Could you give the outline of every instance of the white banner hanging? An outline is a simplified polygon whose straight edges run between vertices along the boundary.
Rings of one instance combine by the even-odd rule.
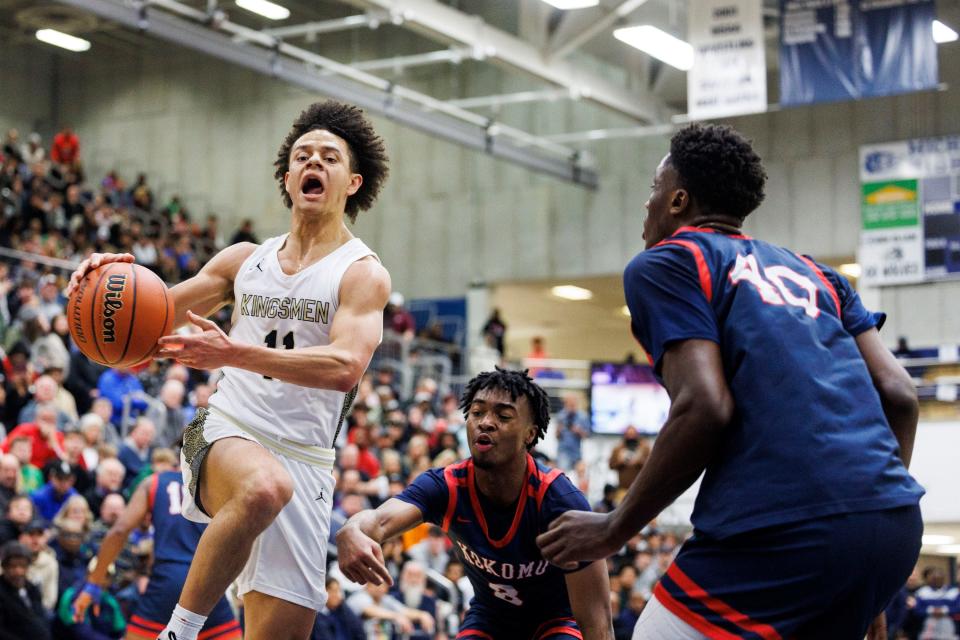
[[[687,75],[688,97],[688,113],[691,119],[708,119],[763,112],[767,109],[766,70],[762,7],[762,0],[699,0],[688,3],[688,38],[694,50],[694,65]]]

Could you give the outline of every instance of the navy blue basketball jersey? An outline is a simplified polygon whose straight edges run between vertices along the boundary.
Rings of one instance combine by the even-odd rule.
[[[543,467],[527,455],[527,478],[516,505],[507,509],[498,508],[488,501],[475,489],[473,458],[442,468],[431,469],[421,474],[397,498],[419,508],[425,521],[440,526],[453,541],[455,553],[462,563],[476,592],[470,606],[479,606],[500,620],[515,620],[522,614],[524,624],[536,626],[535,621],[572,617],[563,571],[543,558],[535,540],[556,517],[569,510],[590,510],[587,500],[560,470]]]
[[[184,487],[181,473],[177,471],[168,471],[155,474],[150,478],[149,504],[154,530],[154,556],[156,562],[177,562],[189,565],[193,558],[200,537],[206,525],[195,523],[187,520],[181,515]]]
[[[706,470],[691,519],[697,531],[719,538],[758,528],[836,514],[892,508],[918,503],[923,491],[900,462],[898,445],[883,412],[880,399],[854,338],[862,332],[882,325],[885,315],[868,313],[847,280],[809,258],[744,235],[731,235],[702,228],[684,227],[654,247],[637,255],[624,270],[624,286],[634,334],[648,354],[659,376],[664,352],[674,343],[689,339],[706,339],[720,346],[726,380],[736,405],[726,442]]]

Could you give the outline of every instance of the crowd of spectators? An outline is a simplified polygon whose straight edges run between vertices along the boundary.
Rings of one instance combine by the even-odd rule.
[[[153,543],[150,528],[135,530],[114,568],[112,585],[99,610],[77,626],[70,618],[70,602],[100,544],[138,484],[156,469],[177,465],[180,432],[215,391],[217,376],[157,360],[134,370],[109,370],[88,360],[72,345],[64,312],[65,269],[21,257],[0,260],[0,566],[0,638],[118,638],[148,580]],[[396,586],[360,586],[349,581],[337,570],[334,536],[349,516],[390,499],[426,468],[446,465],[468,455],[465,424],[457,398],[428,375],[401,386],[395,367],[375,365],[362,379],[338,449],[327,585],[330,600],[317,619],[314,638],[453,638],[472,595],[471,586],[444,533],[426,524],[384,544],[384,555]],[[17,131],[8,131],[0,155],[0,247],[51,258],[79,261],[93,251],[127,251],[170,283],[188,277],[226,243],[214,214],[198,222],[175,195],[162,205],[143,174],[130,183],[116,171],[96,183],[84,179],[80,141],[65,127],[48,152],[35,133],[22,145]],[[635,622],[682,540],[682,534],[652,523],[608,561],[617,638],[629,638]],[[923,630],[947,628],[957,615],[957,593],[935,574],[905,590],[898,624],[915,638],[956,638]],[[566,470],[577,485],[586,492],[589,480],[580,445],[590,432],[589,418],[569,396],[554,421],[559,443],[557,461],[539,457]],[[611,479],[593,509],[607,512],[615,506],[649,454],[650,445],[629,429],[609,459]],[[486,355],[491,365],[501,361],[506,324],[495,312],[484,328]],[[418,327],[395,295],[385,318],[386,327],[409,340]],[[230,241],[256,241],[251,222],[243,222]],[[529,357],[548,358],[541,339]],[[218,319],[226,328],[230,310],[223,310]]]

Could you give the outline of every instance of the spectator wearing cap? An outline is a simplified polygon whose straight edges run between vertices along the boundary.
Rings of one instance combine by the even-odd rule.
[[[25,437],[30,439],[31,445],[31,456],[30,463],[37,468],[43,468],[48,462],[60,460],[64,457],[64,436],[57,428],[57,412],[55,407],[51,404],[38,405],[35,416],[35,421],[20,424],[9,433],[0,448],[5,453],[10,451],[10,442],[19,437]]]
[[[82,455],[85,442],[81,433],[75,429],[68,429],[64,435],[64,461],[70,464],[76,478],[75,487],[78,493],[84,494],[94,486],[94,474],[86,470],[86,465]],[[49,476],[49,470],[60,461],[48,463],[44,470],[45,474]]]
[[[59,570],[56,558],[47,545],[48,534],[45,522],[39,519],[34,519],[25,526],[17,540],[31,551],[31,561],[27,576],[28,580],[39,587],[43,606],[46,611],[51,612],[56,605],[58,593]]]
[[[0,519],[0,545],[12,540],[17,540],[24,529],[34,518],[35,510],[34,506],[29,496],[20,494],[13,497],[9,502],[5,510],[3,519]]]
[[[39,515],[46,520],[51,520],[67,500],[78,493],[74,487],[76,479],[74,471],[69,463],[62,461],[50,470],[49,481],[42,487],[30,495],[36,507]]]
[[[10,442],[10,454],[17,458],[20,465],[19,484],[19,491],[25,493],[30,493],[41,487],[44,483],[44,478],[40,469],[30,463],[32,456],[32,443],[30,438],[26,436],[19,436],[13,438]]]
[[[38,409],[42,405],[48,405],[54,408],[57,430],[63,431],[72,422],[72,418],[67,412],[63,411],[57,406],[56,402],[60,386],[53,377],[46,375],[41,375],[34,384],[34,399],[27,403],[20,412],[18,419],[20,424],[36,422]]]
[[[42,163],[46,160],[46,151],[43,146],[41,135],[37,132],[31,132],[28,137],[27,144],[22,148],[22,152],[24,163],[29,166],[33,166]]]
[[[133,427],[128,437],[124,439],[123,443],[118,452],[118,458],[125,468],[124,489],[128,486],[147,464],[149,460],[156,431],[154,423],[149,418],[139,417]]]
[[[410,340],[414,337],[415,331],[415,321],[411,313],[404,308],[404,296],[399,292],[393,291],[390,296],[384,314],[385,328],[389,329],[398,334],[406,340]]]
[[[20,471],[20,462],[13,454],[4,454],[0,456],[0,512],[6,512],[7,507],[11,499],[18,494],[18,486]]]
[[[40,590],[28,580],[28,573],[31,562],[31,551],[18,542],[7,542],[0,550],[0,567],[2,571],[0,578],[0,637],[4,640],[47,640],[51,637],[47,623]]]

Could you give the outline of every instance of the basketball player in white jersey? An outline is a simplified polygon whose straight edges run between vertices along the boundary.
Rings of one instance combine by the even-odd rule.
[[[158,357],[170,357],[192,368],[224,370],[218,389],[185,432],[182,457],[185,485],[190,490],[182,513],[190,519],[209,523],[200,541],[173,618],[158,636],[164,640],[193,640],[226,588],[237,578],[245,605],[246,639],[305,639],[310,635],[316,611],[325,605],[326,542],[328,538],[333,488],[334,442],[360,379],[382,337],[382,314],[390,292],[390,276],[373,252],[349,231],[344,222],[372,205],[388,173],[384,144],[358,108],[330,101],[312,105],[298,117],[280,149],[274,166],[285,204],[292,209],[291,231],[260,244],[240,243],[222,250],[193,277],[171,288],[176,304],[175,327],[190,322],[203,330],[199,334],[161,337]],[[134,260],[129,254],[94,254],[73,273],[71,288],[91,269],[109,262]],[[229,336],[206,317],[228,302],[234,303],[233,327]]]

